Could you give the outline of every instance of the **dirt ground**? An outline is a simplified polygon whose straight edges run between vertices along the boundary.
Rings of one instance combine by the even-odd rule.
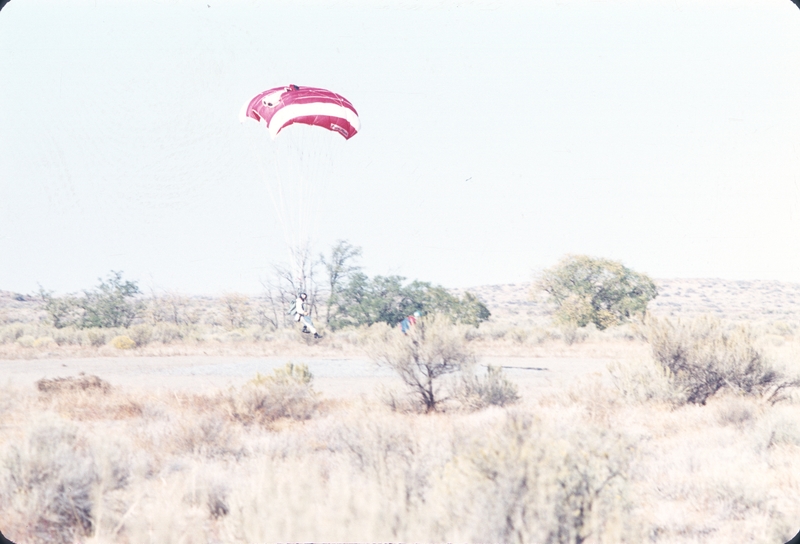
[[[154,390],[208,391],[242,385],[258,373],[265,375],[289,362],[307,364],[314,376],[314,388],[323,395],[332,398],[340,398],[375,394],[382,386],[389,387],[400,386],[400,382],[389,370],[377,367],[366,358],[255,357],[209,356],[185,356],[181,357],[128,357],[68,359],[10,360],[0,362],[6,384],[13,386],[32,387],[38,379],[74,376],[81,374],[96,375],[117,387]],[[518,386],[523,397],[534,396],[573,381],[581,376],[597,372],[602,374],[611,359],[582,357],[482,357],[479,364],[500,366]]]

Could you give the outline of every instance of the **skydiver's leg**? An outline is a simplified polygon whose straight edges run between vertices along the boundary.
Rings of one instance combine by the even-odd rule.
[[[310,316],[304,316],[302,317],[304,324],[304,328],[306,328],[313,334],[317,334],[317,331],[313,324]]]
[[[297,313],[299,314],[295,314],[294,319],[295,322],[303,325],[301,332],[305,333],[309,332],[306,326],[304,321],[304,317],[301,314]]]

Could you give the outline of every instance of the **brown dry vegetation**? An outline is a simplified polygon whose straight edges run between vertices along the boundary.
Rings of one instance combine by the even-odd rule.
[[[559,390],[499,407],[476,401],[484,385],[467,379],[460,401],[426,415],[378,395],[330,400],[319,395],[302,369],[286,369],[268,377],[257,376],[246,386],[206,393],[141,390],[112,386],[93,376],[43,381],[36,387],[4,387],[0,400],[0,517],[3,533],[18,542],[105,542],[466,541],[567,543],[618,543],[785,542],[800,528],[800,395],[786,388],[779,403],[773,386],[794,379],[799,351],[793,315],[724,316],[724,320],[644,327],[627,326],[605,331],[573,331],[575,339],[535,316],[496,311],[494,321],[460,333],[465,344],[479,354],[615,359],[607,374],[585,376]],[[309,344],[294,331],[276,331],[273,339],[209,340],[154,341],[129,351],[106,345],[23,345],[18,338],[48,331],[40,324],[6,323],[0,332],[23,326],[26,334],[0,346],[5,358],[65,357],[73,354],[218,353],[359,353],[376,338],[367,330],[353,330],[330,334],[319,344]],[[723,383],[701,402],[690,399],[691,377],[716,375],[717,368],[741,369],[741,380]],[[690,364],[669,366],[675,352],[688,353]],[[498,374],[495,378],[497,390],[509,387]]]
[[[268,392],[250,395],[259,385],[202,395],[154,394],[138,391],[67,388],[45,391],[5,389],[0,408],[4,428],[0,442],[0,515],[5,533],[21,542],[137,542],[400,541],[617,542],[777,542],[790,538],[800,511],[794,498],[800,486],[800,430],[797,400],[773,405],[752,397],[716,396],[705,406],[634,400],[592,377],[560,393],[510,408],[425,415],[395,412],[374,399],[327,402],[315,396]]]
[[[155,299],[137,323],[128,329],[78,329],[71,327],[58,329],[48,324],[40,299],[0,290],[0,359],[76,358],[80,357],[218,355],[259,356],[295,355],[310,356],[346,356],[361,355],[370,334],[364,327],[326,332],[324,340],[316,342],[292,328],[275,329],[258,318],[264,301],[256,297],[240,299],[243,309],[235,327],[227,314],[231,295],[219,298],[171,296]],[[468,337],[478,353],[497,356],[561,356],[616,357],[619,349],[642,350],[643,336],[636,326],[625,325],[600,333],[591,329],[571,329],[554,326],[549,317],[552,310],[537,293],[530,293],[531,284],[511,284],[470,288],[491,309],[492,319],[469,332]],[[774,344],[792,343],[800,328],[800,284],[758,281],[732,281],[708,279],[658,280],[659,296],[648,305],[650,314],[657,317],[686,318],[709,315],[719,318],[728,326],[746,322],[763,339]],[[167,299],[173,303],[168,312],[162,307]]]

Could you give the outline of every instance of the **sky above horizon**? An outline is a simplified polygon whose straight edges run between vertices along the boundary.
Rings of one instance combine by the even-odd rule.
[[[800,11],[788,0],[449,1],[235,1],[12,0],[0,12],[0,289],[28,293],[41,286],[63,293],[89,288],[112,270],[121,270],[146,290],[209,294],[260,291],[273,263],[287,262],[289,252],[274,202],[276,183],[291,185],[294,159],[313,176],[309,228],[315,254],[344,239],[363,249],[362,263],[369,274],[396,274],[453,287],[522,282],[569,252],[611,258],[656,278],[701,277],[800,281]],[[263,89],[291,83],[328,88],[348,97],[358,110],[363,130],[349,141],[282,133],[273,143],[262,125],[237,119],[241,105]]]

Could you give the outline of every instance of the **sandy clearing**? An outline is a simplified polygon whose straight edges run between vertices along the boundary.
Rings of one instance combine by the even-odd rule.
[[[97,375],[115,386],[137,389],[191,391],[195,392],[208,391],[241,385],[258,373],[265,375],[289,362],[307,364],[314,376],[316,389],[325,396],[338,398],[371,394],[381,385],[391,387],[400,385],[399,381],[389,370],[377,367],[366,358],[321,358],[301,357],[181,356],[177,357],[128,357],[67,359],[17,360],[0,360],[0,382],[13,387],[33,387],[35,382],[42,378],[76,376],[82,373]],[[569,382],[583,375],[604,371],[611,359],[564,357],[543,358],[511,357],[485,357],[480,358],[481,365],[490,364],[503,367],[508,376],[518,385],[523,395],[536,395]]]

